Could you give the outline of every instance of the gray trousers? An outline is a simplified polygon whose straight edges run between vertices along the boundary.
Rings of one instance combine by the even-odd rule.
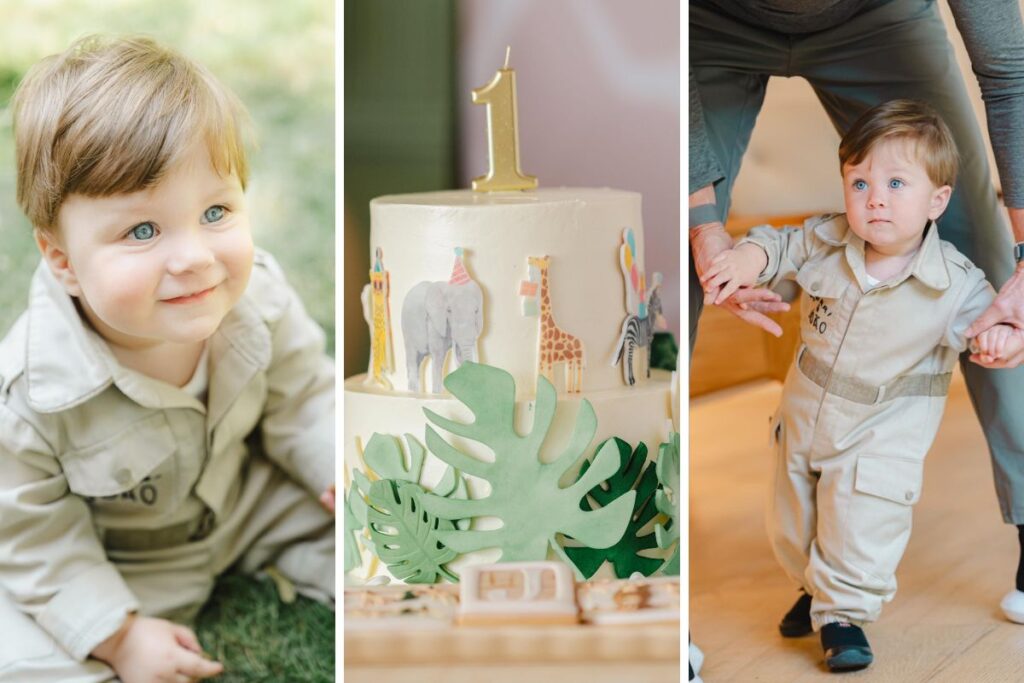
[[[815,33],[788,36],[737,21],[699,0],[690,3],[690,62],[703,108],[708,137],[726,177],[715,185],[717,204],[723,221],[728,211],[730,196],[771,76],[802,77],[808,81],[841,136],[866,109],[890,99],[909,98],[930,102],[950,127],[959,150],[961,167],[950,205],[938,222],[940,235],[969,257],[998,289],[1013,271],[1011,238],[993,189],[982,137],[936,5],[929,0],[879,0],[842,25]],[[990,371],[967,361],[967,353],[960,359],[969,392],[989,445],[998,501],[1005,522],[1024,525],[1024,414],[1024,368]],[[702,306],[702,291],[690,258],[690,339],[692,347]]]

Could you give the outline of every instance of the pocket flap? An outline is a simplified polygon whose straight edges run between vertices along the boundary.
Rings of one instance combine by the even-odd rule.
[[[810,296],[828,299],[839,299],[850,283],[836,273],[843,272],[835,270],[834,266],[816,262],[812,265],[801,268],[797,273],[796,279],[803,291]]]
[[[98,444],[66,454],[61,460],[65,475],[72,491],[85,496],[96,497],[108,496],[131,490],[137,486],[177,450],[173,435],[163,413],[157,413],[132,424],[122,431]]]
[[[855,489],[860,492],[872,495],[904,505],[913,505],[919,500],[923,481],[923,461],[877,456],[860,456],[857,461],[856,470]]]

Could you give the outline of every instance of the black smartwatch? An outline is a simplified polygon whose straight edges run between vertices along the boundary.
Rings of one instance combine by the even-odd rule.
[[[1024,242],[1017,242],[1014,246],[1013,251],[1015,263],[1020,264],[1024,258]]]

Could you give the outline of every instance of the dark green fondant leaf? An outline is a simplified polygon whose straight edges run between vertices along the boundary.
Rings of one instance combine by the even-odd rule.
[[[641,535],[642,530],[659,513],[654,504],[654,494],[658,483],[654,464],[646,462],[647,446],[640,442],[634,452],[624,440],[616,438],[604,442],[598,450],[614,447],[619,457],[619,469],[607,479],[591,489],[587,497],[580,502],[583,510],[592,510],[594,504],[604,507],[630,491],[635,491],[635,501],[630,520],[621,538],[613,545],[605,549],[565,546],[565,552],[585,578],[591,578],[606,560],[611,562],[617,577],[627,578],[637,571],[648,577],[664,563],[662,559],[641,556],[638,552],[657,547],[654,531]],[[585,461],[578,476],[583,477],[590,464]]]

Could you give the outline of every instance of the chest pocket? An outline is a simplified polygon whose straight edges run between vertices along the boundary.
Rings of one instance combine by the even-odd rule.
[[[813,264],[802,268],[798,271],[796,279],[803,291],[811,297],[826,299],[840,299],[848,286],[854,284],[847,279],[841,268],[845,268],[845,264],[839,263],[831,263],[826,261]]]
[[[173,490],[175,474],[171,456],[176,450],[175,440],[163,413],[157,413],[134,423],[120,433],[95,445],[68,453],[61,461],[71,491],[84,497],[101,498],[126,494],[139,489],[140,494],[156,498],[155,490]]]

